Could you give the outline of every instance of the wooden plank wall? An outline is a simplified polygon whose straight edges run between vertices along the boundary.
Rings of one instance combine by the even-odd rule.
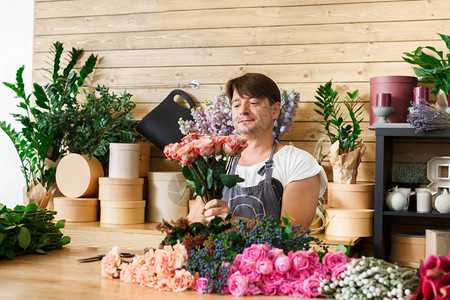
[[[44,74],[41,68],[47,66],[50,45],[57,40],[65,43],[66,49],[70,47],[84,48],[86,52],[98,54],[102,59],[92,80],[93,84],[157,84],[190,82],[196,78],[202,85],[198,90],[184,88],[200,103],[215,96],[229,79],[247,72],[261,72],[271,77],[284,89],[301,92],[301,103],[291,131],[282,138],[284,143],[290,142],[312,153],[316,142],[322,136],[318,132],[321,126],[313,121],[319,118],[313,110],[314,95],[317,87],[331,79],[342,93],[359,89],[365,103],[363,139],[369,148],[360,167],[359,181],[374,182],[375,137],[373,131],[369,130],[369,77],[385,75],[414,75],[410,65],[402,61],[402,52],[415,50],[417,46],[431,45],[444,50],[445,46],[436,33],[450,34],[450,1],[444,0],[276,0],[218,1],[204,0],[166,1],[146,0],[35,0],[33,77],[39,82]],[[131,89],[137,107],[133,115],[139,119],[166,97],[172,88]],[[163,153],[152,146],[151,170],[171,170],[177,167],[163,159]],[[324,165],[331,178],[329,166],[325,161]]]

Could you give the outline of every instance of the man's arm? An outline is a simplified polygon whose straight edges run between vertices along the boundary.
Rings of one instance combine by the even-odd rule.
[[[320,187],[320,178],[318,173],[317,175],[301,180],[291,181],[285,188],[283,194],[281,212],[281,217],[284,217],[286,213],[289,218],[292,218],[291,225],[296,225],[301,224],[302,231],[308,229],[314,217],[318,202]]]

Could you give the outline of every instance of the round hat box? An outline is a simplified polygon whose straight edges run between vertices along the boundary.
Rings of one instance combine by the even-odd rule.
[[[190,190],[187,188],[181,198],[179,196],[180,191],[186,186],[186,180],[181,172],[148,172],[148,192],[147,221],[154,222],[159,222],[163,219],[168,220],[176,220],[181,216],[186,217],[188,212],[188,203],[190,196]]]
[[[426,240],[425,235],[421,234],[401,233],[391,233],[391,243],[390,260],[400,265],[405,266],[417,268],[420,267],[421,261],[425,260],[426,254]]]
[[[99,200],[118,201],[136,201],[143,200],[143,190],[144,178],[120,178],[101,177],[99,180]]]
[[[68,222],[89,222],[98,220],[98,212],[99,200],[96,198],[80,198],[58,197],[54,197],[54,210],[57,211],[55,218],[59,220],[64,219]]]
[[[57,167],[56,172],[56,182],[59,189],[64,196],[72,198],[91,197],[96,197],[98,192],[98,178],[104,176],[103,168],[100,162],[94,157],[90,159],[87,155],[69,154],[62,158]]]
[[[140,149],[141,145],[139,144],[115,143],[110,143],[110,149],[109,172],[109,177],[116,178],[138,178],[139,176]]]
[[[325,234],[334,236],[351,237],[369,237],[373,235],[373,218],[374,210],[370,209],[348,209],[326,208],[325,213],[326,221]]]
[[[142,200],[140,201],[109,201],[101,200],[100,203],[101,208],[100,212],[100,219],[101,223],[126,225],[127,224],[139,224],[144,223],[145,219],[145,208],[146,202]]]
[[[363,209],[368,209],[373,208],[374,190],[374,183],[368,183],[344,184],[329,182],[328,185],[328,206],[332,208],[340,208]]]

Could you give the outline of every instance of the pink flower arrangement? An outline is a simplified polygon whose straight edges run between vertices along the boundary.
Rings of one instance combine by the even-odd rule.
[[[186,264],[187,252],[183,244],[177,244],[173,246],[166,246],[162,249],[155,250],[151,249],[143,255],[136,255],[133,259],[131,263],[123,262],[121,264],[118,247],[116,245],[102,260],[102,276],[108,278],[118,278],[122,281],[130,283],[137,283],[143,286],[150,287],[160,291],[170,291],[179,292],[184,291],[190,288],[195,289],[195,285],[196,277],[182,267]]]
[[[425,261],[422,265],[420,269],[420,279],[419,288],[417,294],[411,299],[434,299],[439,300],[450,299],[450,252],[448,256],[442,255],[443,256],[432,255],[428,256]]]
[[[247,140],[239,135],[219,136],[209,136],[198,134],[191,134],[184,137],[180,143],[175,143],[167,145],[164,149],[164,153],[168,159],[178,161],[182,166],[182,172],[186,179],[188,184],[194,192],[194,196],[199,195],[207,202],[213,199],[222,199],[222,190],[224,186],[231,188],[239,182],[244,180],[235,175],[226,175],[226,164],[229,157],[239,155],[247,146]]]
[[[227,280],[227,291],[235,296],[241,296],[261,294],[268,295],[287,295],[297,297],[303,297],[307,298],[320,296],[319,287],[320,283],[325,279],[331,280],[332,276],[338,278],[342,272],[346,271],[346,264],[349,260],[343,252],[327,253],[323,258],[323,263],[320,263],[320,259],[318,255],[314,250],[290,252],[286,256],[282,249],[272,248],[266,244],[254,244],[245,249],[243,253],[236,256],[232,264],[230,274]],[[207,282],[207,278],[197,278],[196,289],[200,292],[206,292]]]

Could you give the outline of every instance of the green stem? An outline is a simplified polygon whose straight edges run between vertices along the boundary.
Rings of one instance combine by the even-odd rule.
[[[209,193],[206,185],[200,176],[197,171],[193,166],[194,165],[189,165],[189,167],[193,169],[197,177],[200,181],[202,185],[205,189],[207,201],[204,201],[205,204],[211,200],[212,199],[210,194]]]

